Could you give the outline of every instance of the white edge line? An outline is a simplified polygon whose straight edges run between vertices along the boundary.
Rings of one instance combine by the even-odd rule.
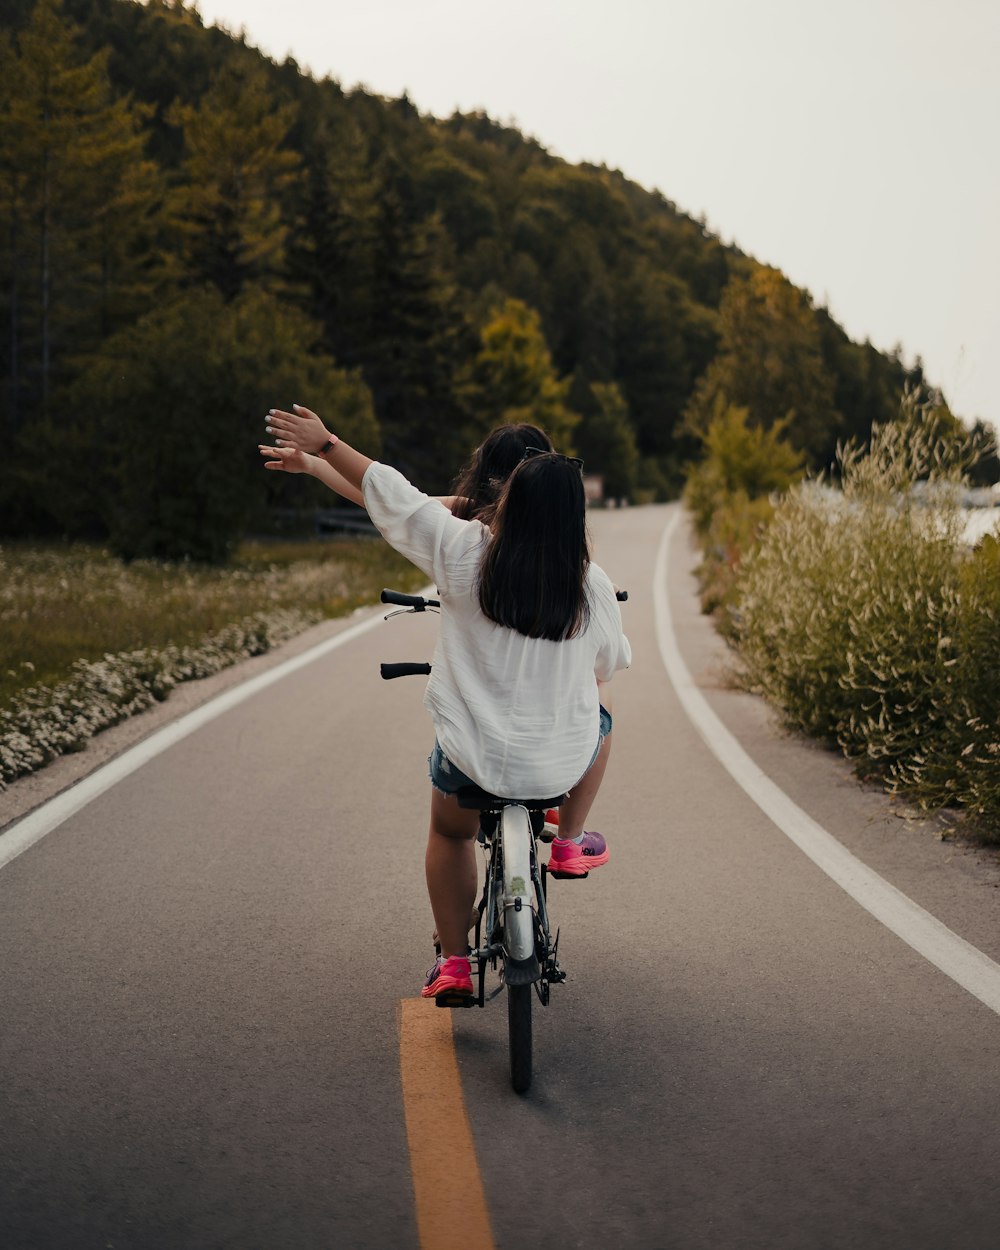
[[[923,957],[991,1009],[1000,1015],[1000,965],[971,945],[853,855],[784,793],[755,763],[726,728],[699,691],[681,655],[674,630],[667,589],[668,546],[683,514],[679,506],[663,532],[654,575],[653,596],[657,637],[663,662],[686,712],[710,750],[754,802],[790,840],[855,901]]]
[[[156,732],[65,791],[57,795],[0,834],[0,870],[97,797],[169,747],[250,697],[370,630],[383,621],[383,611],[378,612],[327,640],[257,676],[230,689]]]

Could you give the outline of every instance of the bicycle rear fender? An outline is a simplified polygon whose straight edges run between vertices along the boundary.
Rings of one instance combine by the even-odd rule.
[[[531,849],[532,835],[529,813],[525,807],[518,805],[505,806],[501,818],[501,831],[504,877],[504,922],[505,944],[509,958],[518,962],[534,959],[534,915],[532,907]]]

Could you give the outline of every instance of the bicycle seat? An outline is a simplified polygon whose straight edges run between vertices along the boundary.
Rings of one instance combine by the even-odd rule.
[[[457,790],[456,797],[460,807],[479,811],[498,810],[507,805],[519,805],[531,810],[544,810],[559,807],[568,796],[564,793],[551,798],[530,799],[503,797],[491,794],[476,786],[465,786]]]

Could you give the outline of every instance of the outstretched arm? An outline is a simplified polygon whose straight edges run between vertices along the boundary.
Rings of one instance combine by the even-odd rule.
[[[340,462],[334,458],[334,446],[322,456],[317,451],[333,438],[319,417],[309,410],[294,404],[292,413],[272,409],[265,420],[268,433],[276,435],[276,448],[260,445],[261,454],[271,457],[264,467],[289,472],[303,472],[312,475],[336,493],[364,508],[364,501],[361,489],[337,466]],[[457,500],[456,496],[434,497],[451,512]],[[366,462],[361,472],[362,478],[370,460],[362,457]],[[341,446],[341,440],[336,440],[335,446]]]
[[[338,495],[364,508],[364,501],[362,492],[354,487],[347,479],[324,458],[316,456],[309,457],[316,463],[310,467],[311,474]]]

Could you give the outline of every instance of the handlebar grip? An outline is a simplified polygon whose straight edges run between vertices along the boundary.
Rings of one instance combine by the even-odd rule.
[[[414,662],[400,662],[398,663],[381,663],[380,668],[381,676],[384,680],[388,680],[411,675],[429,675],[431,671],[431,664],[427,662],[418,663]]]
[[[424,611],[428,607],[440,607],[439,602],[416,595],[410,595],[386,588],[381,591],[381,602],[408,608],[418,612]]]
[[[627,601],[629,596],[628,591],[624,590],[616,590],[616,599],[621,602]]]

